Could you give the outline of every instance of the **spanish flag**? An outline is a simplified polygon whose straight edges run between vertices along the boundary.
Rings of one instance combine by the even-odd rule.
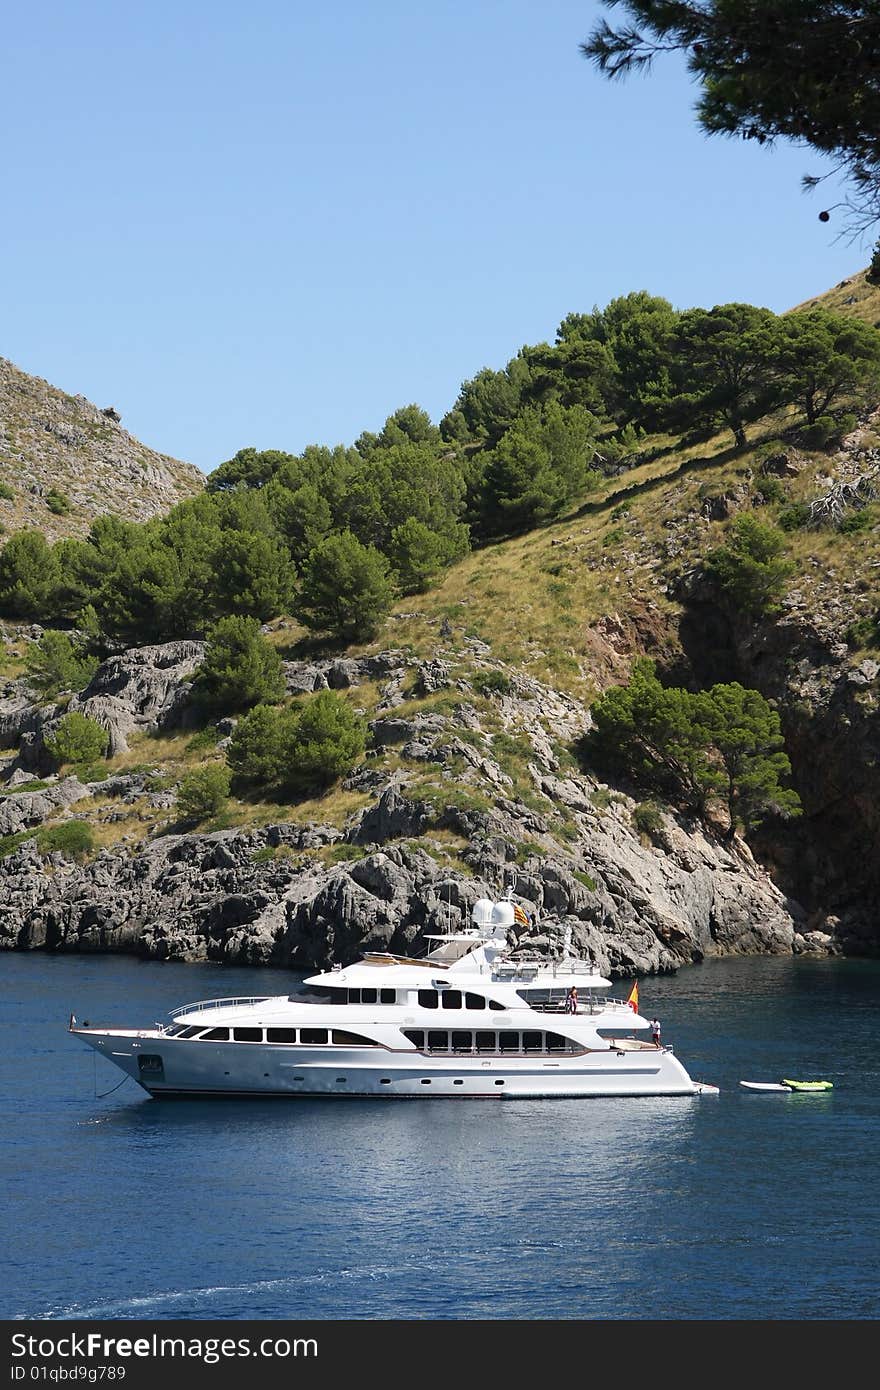
[[[529,917],[523,908],[516,902],[513,906],[514,920],[522,926],[529,926]]]
[[[633,985],[630,993],[626,1002],[633,1011],[638,1013],[639,1004],[638,989],[638,984],[636,980]]]

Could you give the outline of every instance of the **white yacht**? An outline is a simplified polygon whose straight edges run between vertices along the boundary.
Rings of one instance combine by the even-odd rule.
[[[311,976],[291,995],[204,1000],[171,1011],[171,1022],[148,1029],[97,1027],[70,1016],[70,1031],[137,1081],[152,1096],[329,1096],[485,1099],[622,1096],[666,1096],[717,1093],[717,1088],[693,1081],[669,1047],[642,1038],[652,1027],[629,1002],[605,996],[611,985],[589,962],[565,955],[558,961],[511,960],[507,935],[516,918],[511,895],[500,901],[481,900],[474,905],[471,928],[426,938],[434,947],[422,958],[369,951],[358,963]]]

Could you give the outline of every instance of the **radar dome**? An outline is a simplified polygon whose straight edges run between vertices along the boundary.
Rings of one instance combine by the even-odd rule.
[[[472,921],[475,926],[482,928],[490,926],[493,920],[493,909],[494,905],[492,901],[488,899],[481,899],[476,902],[472,910]]]
[[[512,926],[515,920],[513,904],[509,900],[504,900],[494,904],[492,908],[491,921],[494,926],[508,927]]]

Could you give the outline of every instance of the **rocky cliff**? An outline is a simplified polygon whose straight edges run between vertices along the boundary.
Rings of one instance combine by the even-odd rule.
[[[121,950],[152,957],[311,966],[352,959],[363,949],[417,950],[426,931],[464,922],[474,901],[510,885],[537,910],[537,926],[517,943],[522,951],[556,952],[568,926],[575,946],[613,976],[670,970],[712,954],[836,950],[833,940],[808,930],[802,911],[769,880],[740,840],[727,845],[693,822],[663,814],[647,837],[634,825],[634,800],[579,771],[568,749],[590,722],[581,702],[491,660],[481,643],[471,640],[463,657],[414,658],[399,650],[285,665],[290,690],[347,689],[371,717],[372,753],[344,784],[343,799],[304,806],[287,819],[196,834],[178,833],[167,753],[168,736],[186,719],[189,680],[197,655],[191,642],[133,651],[106,662],[76,703],[106,725],[118,749],[131,740],[143,755],[153,746],[165,749],[165,766],[141,765],[89,784],[53,776],[35,789],[28,774],[41,766],[42,735],[57,718],[57,708],[28,706],[21,680],[0,703],[7,757],[0,820],[7,853],[0,861],[0,946],[12,949]],[[41,846],[37,828],[72,818],[88,820],[100,834],[123,826],[125,833],[82,862]]]
[[[119,412],[112,406],[98,408],[82,396],[70,396],[0,357],[0,522],[7,533],[26,528],[40,529],[49,539],[85,534],[95,517],[111,512],[136,522],[164,513],[176,503],[200,492],[204,485],[204,475],[196,467],[148,449],[122,427]]]

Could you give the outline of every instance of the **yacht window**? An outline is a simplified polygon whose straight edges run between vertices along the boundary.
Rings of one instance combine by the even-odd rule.
[[[323,986],[316,985],[308,987],[304,993],[295,993],[288,996],[289,1002],[299,1003],[306,1002],[324,1002],[338,1004],[349,1002],[347,998],[348,992],[345,988],[337,986]]]
[[[556,988],[528,988],[518,989],[517,993],[530,1007],[543,1011],[562,1010],[567,992],[565,988],[560,987]]]
[[[520,1036],[518,1032],[501,1032],[499,1035],[500,1051],[516,1052],[520,1050]]]
[[[420,1050],[424,1048],[424,1030],[403,1030],[405,1036],[414,1046]]]
[[[434,1051],[448,1051],[448,1033],[444,1031],[429,1031],[427,1037],[428,1049]]]
[[[494,1032],[486,1031],[478,1031],[476,1034],[476,1048],[478,1052],[486,1052],[495,1053],[497,1050],[497,1036]]]
[[[216,1027],[203,1033],[200,1040],[221,1041],[228,1041],[230,1034],[229,1028],[223,1027]]]
[[[328,1041],[328,1029],[300,1029],[300,1041],[304,1044],[326,1044]]]
[[[396,990],[386,988],[380,990],[379,994],[381,1004],[386,1005],[390,1004],[393,1005],[396,1001]]]
[[[269,1028],[267,1031],[267,1040],[270,1043],[283,1044],[295,1044],[297,1041],[297,1030],[285,1028]]]
[[[234,1042],[263,1042],[263,1028],[243,1027],[233,1029]]]
[[[490,1010],[505,1010],[506,1006],[494,1000],[490,999],[488,1002],[488,1006]]]
[[[465,994],[465,1008],[475,1010],[484,1010],[486,1007],[486,1001],[484,997],[469,992]]]
[[[444,1009],[461,1009],[462,1005],[462,996],[460,991],[454,990],[445,990],[441,996],[441,1004]]]
[[[471,1052],[473,1045],[473,1035],[471,1032],[459,1031],[454,1031],[451,1036],[453,1051],[459,1052],[464,1051]]]
[[[339,1045],[378,1046],[381,1045],[374,1040],[358,1034],[343,1030],[332,1029],[332,1043]]]
[[[364,1004],[376,1004],[378,996],[376,988],[363,988],[361,991],[361,1002]]]
[[[418,1001],[420,1006],[427,1009],[438,1009],[438,996],[436,991],[427,989],[418,990]]]
[[[192,1038],[203,1031],[204,1025],[200,1025],[198,1026],[189,1026],[182,1028],[179,1034],[180,1037],[186,1039]]]
[[[347,993],[348,1003],[353,1004],[359,1004],[361,1001],[361,988],[350,988]]]
[[[524,1032],[522,1036],[523,1050],[526,1052],[543,1052],[543,1034],[539,1032]]]
[[[165,1036],[170,1037],[175,1037],[180,1035],[183,1031],[183,1027],[180,1025],[171,1025],[166,1027],[164,1031]]]
[[[562,1036],[549,1031],[546,1035],[546,1047],[548,1052],[564,1052],[569,1050],[569,1040]]]

